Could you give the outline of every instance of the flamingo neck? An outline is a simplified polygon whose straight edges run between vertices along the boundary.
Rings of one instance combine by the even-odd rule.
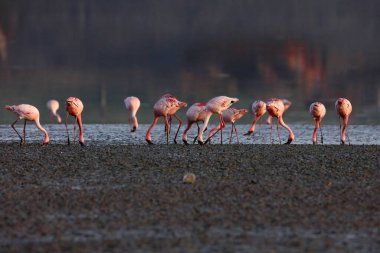
[[[204,121],[204,123],[201,130],[199,134],[199,140],[203,142],[203,134],[208,125],[210,118],[212,114],[213,113],[209,110],[207,110],[206,113]]]
[[[43,132],[45,136],[44,135],[44,139],[43,144],[45,144],[49,143],[49,137],[48,133],[45,129],[45,128],[42,127],[39,121],[39,117],[36,121],[35,119],[35,123],[38,129]]]
[[[284,122],[281,115],[280,117],[279,115],[278,120],[278,121],[280,124],[281,125],[285,128],[286,128],[289,133],[288,141],[293,141],[294,139],[294,134],[289,126],[287,126]]]

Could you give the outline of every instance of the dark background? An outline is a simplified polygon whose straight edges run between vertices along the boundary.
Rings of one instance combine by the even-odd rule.
[[[132,95],[140,97],[142,105],[138,115],[142,123],[151,123],[153,105],[160,96],[168,91],[189,104],[204,101],[218,95],[225,95],[242,99],[236,107],[249,108],[253,100],[274,97],[287,98],[293,101],[293,105],[286,115],[287,121],[312,123],[307,111],[311,102],[318,101],[324,102],[327,108],[327,122],[338,122],[332,105],[337,97],[347,97],[352,103],[354,108],[352,122],[358,124],[380,123],[379,113],[380,103],[380,2],[375,0],[360,1],[354,0],[305,1],[287,0],[233,1],[181,0],[36,0],[30,1],[0,0],[0,105],[26,103],[35,104],[40,109],[42,122],[48,122],[46,101],[54,97],[61,102],[60,112],[64,115],[64,101],[68,96],[80,97],[85,104],[84,119],[87,123],[112,123],[127,122],[127,116],[123,103],[124,97]],[[0,110],[0,123],[10,123],[15,116],[4,110]],[[245,118],[245,122],[252,121],[250,116]],[[185,109],[180,115],[184,117]]]

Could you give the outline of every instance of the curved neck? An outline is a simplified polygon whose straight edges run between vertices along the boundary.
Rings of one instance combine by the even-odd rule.
[[[210,118],[212,114],[212,112],[208,110],[207,109],[204,121],[204,123],[200,132],[199,137],[200,141],[203,141],[203,134],[205,130],[206,129],[209,122]]]
[[[44,143],[48,143],[49,142],[49,138],[48,133],[41,125],[39,121],[39,119],[38,117],[35,121],[35,123],[38,129],[43,132],[45,136],[44,137]]]
[[[284,122],[281,115],[280,117],[279,115],[278,120],[279,124],[288,130],[289,134],[288,140],[292,140],[294,139],[294,135],[292,131]]]

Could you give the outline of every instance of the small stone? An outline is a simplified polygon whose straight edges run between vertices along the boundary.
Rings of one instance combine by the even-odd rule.
[[[196,179],[196,178],[195,174],[191,173],[186,173],[183,178],[183,183],[186,184],[194,184]]]

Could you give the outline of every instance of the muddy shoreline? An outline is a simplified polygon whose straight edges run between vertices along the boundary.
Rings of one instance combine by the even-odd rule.
[[[380,247],[380,146],[252,145],[210,145],[201,147],[197,145],[93,145],[82,148],[78,145],[70,146],[56,144],[43,147],[36,144],[28,144],[20,148],[17,143],[7,144],[1,143],[0,150],[1,209],[0,214],[0,248],[2,252],[139,252],[150,251],[173,252],[231,252],[235,251],[286,252],[376,252]],[[182,184],[182,177],[187,172],[193,172],[197,178],[195,184]]]

